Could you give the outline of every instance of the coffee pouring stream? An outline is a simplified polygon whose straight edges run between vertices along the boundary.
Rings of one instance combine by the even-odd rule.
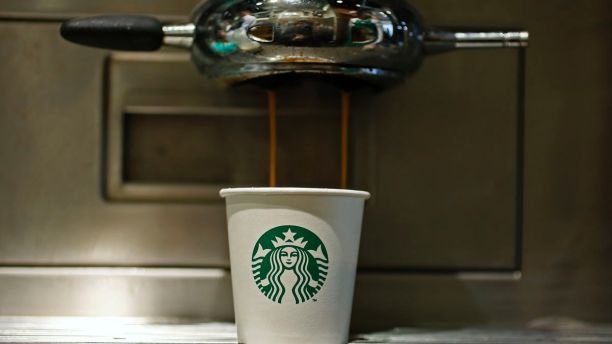
[[[67,40],[87,46],[126,51],[155,51],[165,45],[190,49],[193,61],[202,73],[230,85],[252,82],[277,82],[293,78],[296,74],[313,76],[344,85],[370,85],[380,89],[395,84],[418,69],[426,55],[464,48],[510,48],[527,46],[529,35],[525,30],[455,30],[425,26],[418,11],[406,2],[394,0],[210,0],[200,3],[194,10],[191,23],[181,24],[162,24],[157,18],[141,16],[99,16],[69,20],[61,25],[61,34]]]

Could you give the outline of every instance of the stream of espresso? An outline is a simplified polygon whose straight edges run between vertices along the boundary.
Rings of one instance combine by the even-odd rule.
[[[268,91],[268,103],[269,125],[269,133],[270,131],[269,140],[269,187],[275,187],[277,183],[276,179],[277,163],[277,155],[276,157],[277,147],[276,110],[276,91]]]
[[[268,99],[269,131],[269,186],[274,188],[277,184],[277,116],[276,91],[267,91]],[[349,121],[350,99],[350,94],[345,91],[341,91],[341,147],[340,158],[341,162],[340,167],[340,188],[347,189],[348,181],[348,133]]]

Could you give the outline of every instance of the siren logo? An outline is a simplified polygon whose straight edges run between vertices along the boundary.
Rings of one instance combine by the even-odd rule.
[[[279,303],[302,303],[312,298],[322,287],[327,276],[329,263],[328,256],[325,246],[316,234],[305,228],[291,225],[285,225],[270,229],[261,236],[255,245],[252,257],[252,268],[253,276],[258,287],[263,294],[272,301]]]

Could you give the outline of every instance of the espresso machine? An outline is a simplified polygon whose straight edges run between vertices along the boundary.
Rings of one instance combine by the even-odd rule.
[[[234,320],[225,210],[217,191],[226,186],[268,186],[269,108],[277,109],[278,186],[338,187],[341,116],[350,95],[347,186],[370,191],[360,246],[351,326],[353,333],[370,333],[398,326],[406,328],[354,341],[386,342],[391,338],[425,342],[475,342],[492,337],[518,342],[605,337],[611,333],[595,324],[612,322],[610,292],[609,169],[609,80],[611,4],[606,0],[545,2],[498,0],[429,0],[331,1],[68,0],[62,1],[4,1],[0,3],[0,80],[0,157],[0,342],[62,340],[77,333],[84,342],[114,341],[232,342]],[[276,104],[268,104],[267,92],[276,92]],[[484,325],[517,330],[472,329]]]

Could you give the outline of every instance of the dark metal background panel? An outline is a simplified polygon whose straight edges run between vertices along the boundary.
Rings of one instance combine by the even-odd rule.
[[[367,206],[361,256],[362,265],[373,268],[388,267],[422,269],[516,269],[516,234],[521,228],[517,215],[521,186],[516,177],[523,160],[518,151],[520,109],[517,100],[519,67],[517,51],[505,51],[466,51],[431,57],[417,75],[398,87],[380,94],[356,97],[355,111],[362,116],[372,116],[369,125],[374,126],[376,137],[370,144],[375,146],[375,171],[371,178],[373,197]]]
[[[551,6],[529,2],[529,11],[525,17],[533,27],[533,44],[537,49],[529,52],[527,79],[527,93],[526,144],[524,281],[520,285],[526,312],[530,314],[556,314],[576,317],[593,321],[612,321],[612,194],[612,43],[612,1],[554,1]]]
[[[514,282],[486,280],[477,287],[470,281],[440,281],[436,275],[421,277],[422,283],[396,276],[373,275],[357,283],[355,307],[358,323],[369,326],[377,319],[393,318],[394,325],[429,322],[460,323],[526,323],[534,318],[549,317],[576,319],[597,322],[612,322],[612,198],[612,76],[612,3],[608,1],[561,0],[548,2],[514,1],[449,0],[445,1],[414,1],[429,22],[456,25],[485,25],[498,24],[528,28],[531,34],[530,45],[527,51],[526,82],[524,223],[522,278]],[[427,73],[433,59],[426,62],[421,72]],[[376,304],[376,299],[384,295],[386,305]],[[456,245],[462,245],[465,240],[456,240]],[[378,327],[384,327],[385,320]]]

